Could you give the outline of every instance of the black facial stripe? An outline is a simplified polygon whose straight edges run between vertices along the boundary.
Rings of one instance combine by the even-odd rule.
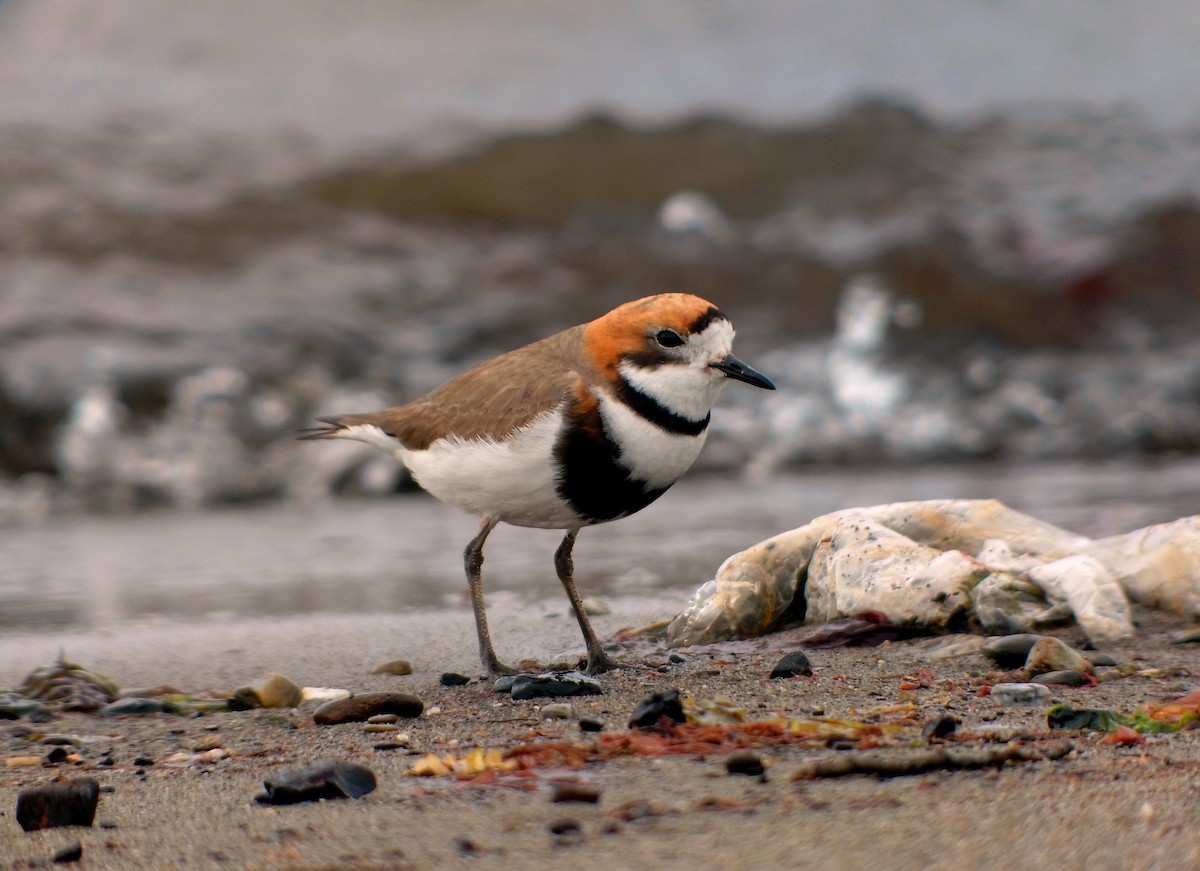
[[[692,335],[704,331],[714,320],[728,320],[727,316],[714,306],[712,306],[695,320],[688,328],[687,332]]]
[[[704,432],[710,421],[711,413],[700,420],[693,420],[677,414],[661,404],[657,400],[638,389],[622,376],[617,380],[617,396],[627,406],[640,416],[669,432],[681,435],[697,436]]]
[[[555,448],[555,453],[561,469],[556,489],[559,496],[566,501],[579,516],[589,523],[600,523],[629,515],[649,505],[665,492],[667,488],[647,490],[643,482],[633,478],[630,471],[618,462],[620,451],[605,431],[598,409],[593,407],[590,414],[572,415]]]

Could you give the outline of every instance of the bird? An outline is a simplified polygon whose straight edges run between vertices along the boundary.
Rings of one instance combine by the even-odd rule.
[[[565,531],[554,558],[556,573],[568,597],[587,647],[586,674],[596,674],[620,667],[604,650],[587,617],[574,579],[573,548],[582,528],[625,518],[660,498],[693,465],[707,437],[713,405],[722,386],[730,379],[774,391],[771,380],[732,355],[734,329],[729,318],[714,304],[688,293],[663,293],[628,302],[597,318],[487,360],[410,403],[379,411],[316,418],[322,425],[300,431],[300,439],[352,439],[372,445],[398,458],[422,488],[438,499],[480,518],[479,530],[463,551],[481,659],[489,677],[518,673],[496,656],[487,624],[482,583],[483,547],[498,523]]]

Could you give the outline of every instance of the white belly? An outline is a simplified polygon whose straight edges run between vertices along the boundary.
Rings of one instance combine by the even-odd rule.
[[[578,516],[557,494],[557,468],[553,453],[563,422],[561,414],[555,411],[544,414],[502,442],[490,439],[469,441],[456,437],[440,439],[425,450],[413,451],[398,446],[393,453],[405,464],[422,487],[440,500],[476,515],[493,514],[505,522],[520,526],[567,529],[583,526]]]
[[[619,463],[631,472],[633,478],[645,482],[647,490],[663,489],[672,485],[691,467],[704,445],[707,429],[696,435],[671,433],[642,417],[620,401],[607,396],[601,396],[601,412],[607,432],[620,447]]]

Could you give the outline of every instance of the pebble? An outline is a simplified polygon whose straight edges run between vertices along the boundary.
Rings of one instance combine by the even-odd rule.
[[[58,781],[22,790],[17,795],[16,818],[23,831],[32,831],[63,826],[92,826],[99,799],[100,789],[99,784],[94,778],[78,778],[66,781]]]
[[[60,746],[56,746],[45,756],[45,761],[50,764],[57,764],[67,759],[69,754],[67,750]]]
[[[556,784],[552,794],[551,801],[557,803],[565,802],[598,803],[601,796],[600,790],[596,787],[584,784],[567,782]]]
[[[1098,651],[1083,651],[1082,654],[1094,667],[1113,667],[1118,665],[1117,660],[1108,654]]]
[[[986,641],[982,636],[971,634],[952,634],[931,639],[918,645],[926,659],[937,661],[980,653]]]
[[[956,731],[958,724],[957,717],[944,711],[929,720],[922,729],[921,736],[924,741],[928,742],[946,737]]]
[[[675,664],[683,664],[687,662],[687,658],[681,655],[676,653],[671,653],[668,659],[670,663]]]
[[[1026,633],[991,637],[987,638],[981,648],[982,653],[1002,668],[1013,669],[1023,666],[1033,646],[1045,636]]]
[[[320,706],[313,714],[314,722],[319,725],[334,725],[352,722],[362,722],[377,714],[394,714],[398,716],[411,718],[419,716],[424,709],[424,703],[418,698],[409,694],[386,692],[371,692],[353,695],[345,699],[328,702]]]
[[[40,767],[42,764],[42,757],[35,755],[23,755],[19,756],[6,757],[5,764],[6,768],[34,767]]]
[[[408,741],[395,740],[379,741],[373,745],[373,750],[381,752],[399,750],[406,750],[410,747]]]
[[[604,721],[598,718],[587,716],[579,717],[578,723],[581,731],[588,732],[600,732],[604,729],[605,725]]]
[[[368,718],[367,723],[370,724],[393,724],[399,721],[399,717],[395,714],[377,714]]]
[[[633,711],[629,724],[630,728],[648,729],[657,728],[664,718],[670,723],[684,723],[685,717],[678,689],[669,689],[662,692],[654,694],[641,701]]]
[[[459,673],[449,672],[441,674],[439,681],[440,685],[449,687],[466,685],[470,682],[470,678]]]
[[[604,616],[612,613],[611,608],[604,600],[597,598],[587,597],[582,600],[582,603],[585,613],[590,616]]]
[[[194,752],[201,753],[218,749],[223,747],[222,741],[215,735],[207,735],[198,739],[194,744],[192,748]]]
[[[75,841],[55,852],[52,862],[59,864],[73,863],[81,860],[83,850],[81,842]]]
[[[414,669],[408,660],[396,659],[382,664],[378,666],[373,670],[372,674],[389,674],[399,676],[410,675]]]
[[[99,709],[102,716],[112,716],[129,715],[142,716],[161,713],[166,710],[162,701],[157,699],[130,697],[116,700]]]
[[[256,797],[257,802],[268,804],[286,804],[323,799],[344,798],[358,799],[376,789],[376,777],[368,767],[359,764],[337,760],[326,760],[307,767],[286,770],[264,779],[264,793]]]
[[[582,839],[582,827],[576,820],[568,819],[562,819],[549,824],[549,832],[553,834],[560,845],[567,845],[577,843]]]
[[[1051,698],[1051,692],[1045,685],[1034,683],[1002,683],[992,686],[989,697],[997,703],[1004,705],[1029,705],[1041,703],[1047,701]]]
[[[399,732],[399,726],[394,724],[382,723],[369,723],[364,726],[363,732],[369,734],[385,734]]]
[[[1194,626],[1187,629],[1172,632],[1169,637],[1172,643],[1179,644],[1184,644],[1200,642],[1200,626]]]
[[[762,776],[766,770],[762,759],[757,753],[747,750],[738,750],[726,757],[725,765],[727,772],[732,775]]]
[[[1081,672],[1072,670],[1059,670],[1042,673],[1033,677],[1031,682],[1047,685],[1076,686],[1082,686],[1090,683],[1088,676]]]
[[[1079,653],[1057,638],[1044,636],[1033,645],[1023,666],[1032,676],[1048,672],[1071,670],[1090,674],[1093,670],[1092,664]]]
[[[770,679],[781,679],[799,676],[811,676],[813,672],[810,660],[802,650],[796,650],[788,653],[779,660],[773,668],[770,674]]]
[[[257,708],[287,708],[296,707],[302,701],[303,693],[302,689],[285,676],[275,673],[269,673],[252,685],[235,690],[229,706],[235,710],[245,710]]]
[[[602,694],[603,690],[599,681],[576,670],[565,672],[551,672],[535,675],[522,674],[515,676],[509,690],[514,701],[547,696],[551,697]]]
[[[541,706],[540,713],[543,718],[558,719],[571,719],[574,715],[574,709],[572,705],[568,703],[555,703]]]

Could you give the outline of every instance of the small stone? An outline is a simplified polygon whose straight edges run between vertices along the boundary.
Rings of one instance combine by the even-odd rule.
[[[443,686],[449,687],[466,685],[470,682],[470,678],[459,673],[448,672],[442,674],[439,679],[439,683]]]
[[[537,675],[517,675],[511,686],[511,696],[515,701],[547,696],[551,697],[602,694],[603,690],[601,684],[596,680],[578,671],[550,672]]]
[[[136,766],[142,767],[153,766],[155,763],[154,759],[146,756],[139,756],[134,758],[133,763]]]
[[[999,666],[1006,669],[1014,669],[1023,666],[1033,646],[1045,636],[1034,634],[1025,633],[1009,635],[988,637],[980,651]]]
[[[676,653],[672,653],[669,657],[669,662],[673,664],[683,664],[687,662],[687,658],[681,655]]]
[[[399,725],[384,723],[367,723],[363,729],[364,733],[369,734],[385,734],[397,732],[399,729]]]
[[[35,755],[20,755],[5,758],[5,768],[39,767],[43,764],[43,760],[41,756]]]
[[[75,841],[55,852],[52,862],[59,864],[73,863],[81,860],[83,850],[81,842]]]
[[[554,835],[557,842],[563,845],[578,843],[582,838],[582,827],[576,820],[568,819],[562,819],[551,823],[548,828],[551,834]]]
[[[585,614],[592,616],[604,616],[612,613],[611,608],[606,602],[598,598],[588,597],[581,600]]]
[[[727,772],[732,775],[761,776],[765,771],[765,766],[762,759],[757,753],[747,750],[740,750],[731,754],[726,758],[725,765]]]
[[[264,779],[265,793],[255,797],[258,802],[268,804],[287,804],[324,799],[347,798],[358,799],[376,789],[376,775],[368,768],[359,764],[342,761],[326,760],[307,767],[287,770]]]
[[[45,757],[46,762],[52,764],[57,764],[66,760],[69,754],[67,750],[60,746],[53,748]]]
[[[409,694],[385,692],[371,692],[353,695],[345,699],[328,702],[318,708],[313,715],[314,721],[319,725],[334,725],[352,722],[362,722],[378,714],[394,714],[400,717],[412,718],[420,715],[424,709],[424,703],[418,698]]]
[[[1054,671],[1072,670],[1090,674],[1093,670],[1092,665],[1079,653],[1057,638],[1051,637],[1042,637],[1030,650],[1024,666],[1031,676]]]
[[[788,653],[777,662],[770,674],[770,679],[783,679],[798,676],[811,676],[813,672],[811,664],[806,654],[799,649]]]
[[[498,677],[494,684],[494,691],[498,693],[510,693],[517,677],[522,675],[503,675]]]
[[[574,709],[572,705],[568,703],[557,703],[544,705],[540,708],[540,713],[543,718],[556,719],[571,719],[574,715]]]
[[[664,719],[668,724],[684,723],[685,718],[678,689],[669,689],[650,696],[640,702],[633,712],[629,724],[630,728],[648,729],[657,728]]]
[[[393,724],[397,722],[399,718],[396,714],[377,714],[368,718],[367,723],[370,724]]]
[[[603,731],[605,724],[603,720],[589,716],[584,716],[579,718],[578,723],[581,731],[588,732],[599,732]]]
[[[230,708],[245,710],[256,708],[290,708],[299,705],[303,697],[302,689],[285,676],[271,672],[254,684],[236,690],[230,702]]]
[[[1108,654],[1098,651],[1083,651],[1082,654],[1094,667],[1113,667],[1118,665],[1117,660]]]
[[[1046,685],[1077,686],[1083,686],[1092,682],[1087,675],[1081,672],[1072,670],[1058,670],[1040,674],[1031,678],[1031,682]]]
[[[18,823],[25,832],[64,826],[92,826],[99,798],[100,789],[98,781],[91,778],[79,778],[66,781],[59,781],[22,790],[17,795],[16,818]]]
[[[408,660],[398,659],[383,663],[375,668],[372,673],[375,674],[389,674],[398,676],[402,676],[411,674],[413,670],[411,663]]]
[[[194,743],[192,748],[193,752],[202,753],[224,747],[219,737],[215,735],[207,735],[201,737]]]
[[[399,750],[406,750],[409,746],[408,742],[396,740],[390,740],[386,741],[381,741],[373,744],[373,750],[380,752]]]
[[[1002,683],[994,685],[991,689],[989,697],[997,703],[1003,705],[1031,705],[1048,701],[1051,697],[1051,692],[1046,686],[1035,683]]]
[[[601,795],[600,790],[593,786],[577,783],[566,782],[555,784],[551,799],[555,803],[571,802],[590,803],[594,804],[599,802]]]
[[[948,712],[943,711],[929,720],[922,729],[921,738],[928,743],[936,739],[944,738],[956,731],[958,724],[957,718]]]
[[[116,716],[125,715],[142,716],[161,713],[165,710],[164,703],[158,699],[129,697],[119,699],[104,706],[99,712],[104,716]]]
[[[985,643],[985,639],[979,635],[971,634],[953,634],[933,638],[917,645],[927,660],[938,661],[980,653]]]

